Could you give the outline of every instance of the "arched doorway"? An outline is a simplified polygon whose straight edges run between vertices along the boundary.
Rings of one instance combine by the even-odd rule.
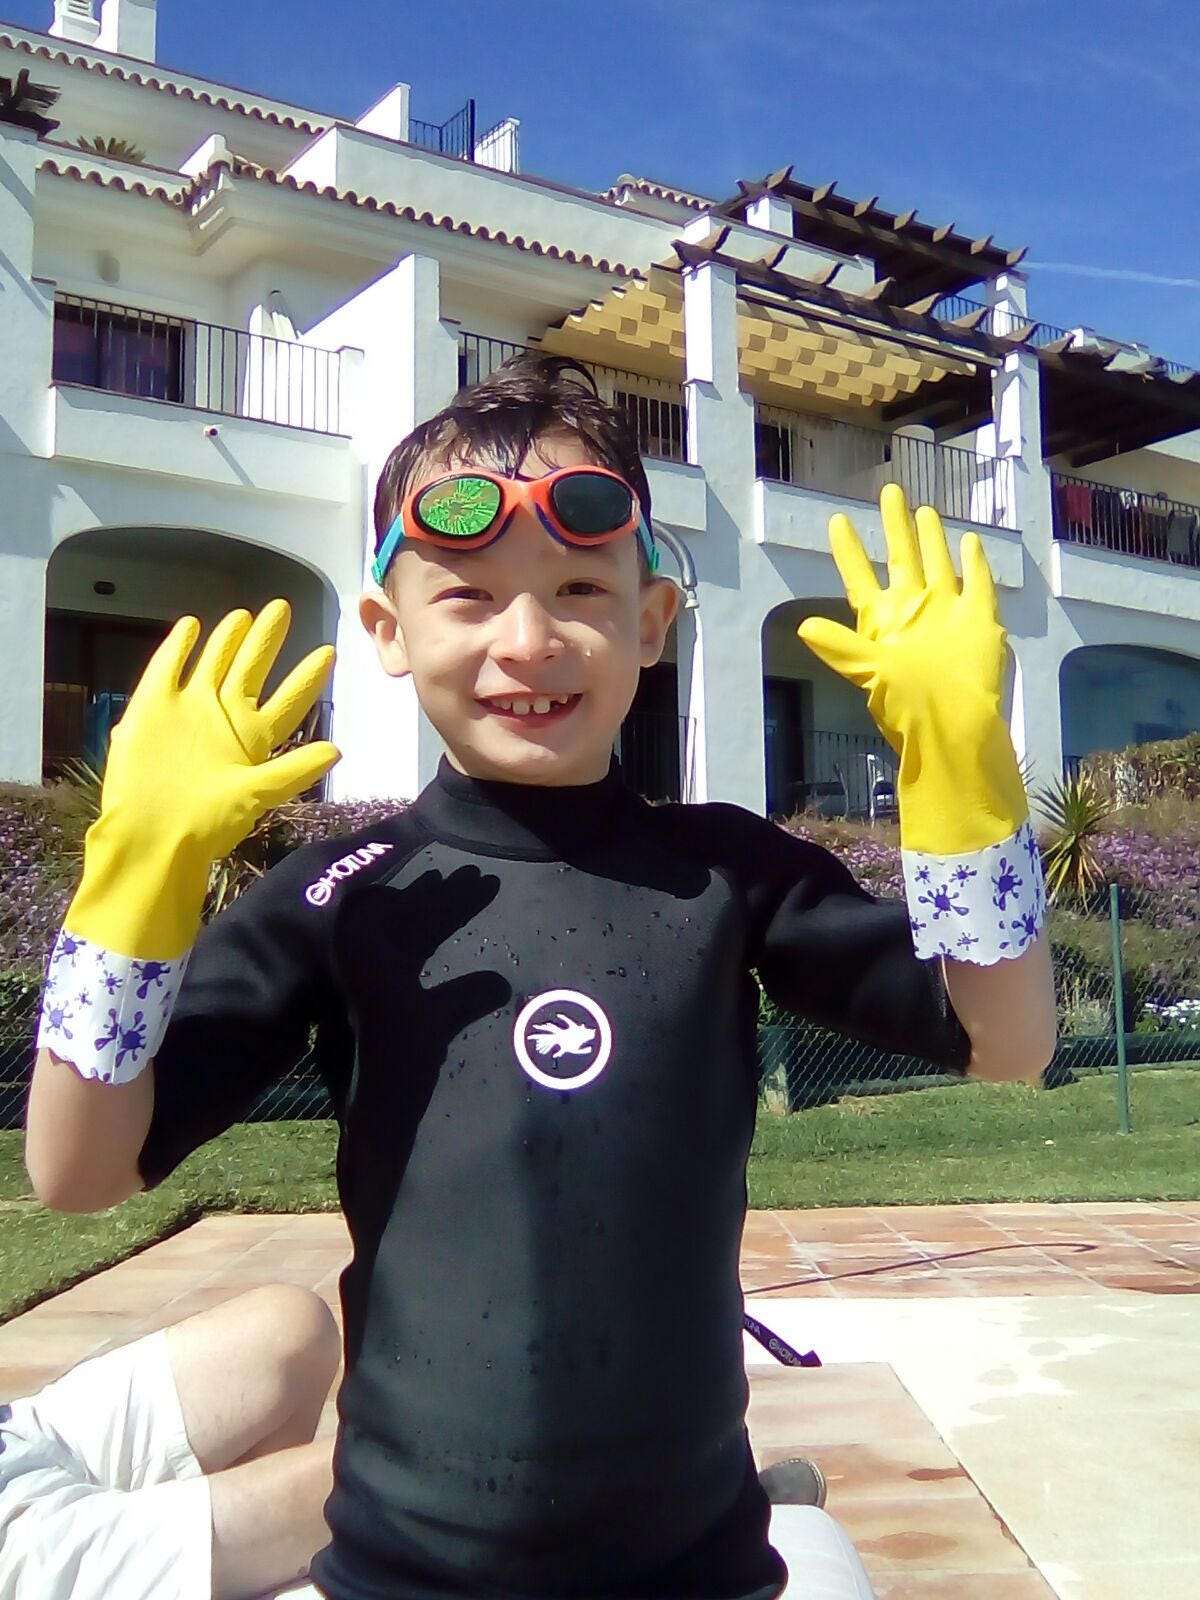
[[[1135,645],[1081,646],[1064,658],[1060,670],[1064,762],[1069,765],[1090,754],[1183,735],[1200,729],[1200,661],[1178,653]]]
[[[311,648],[333,638],[337,599],[325,581],[302,563],[248,542],[195,529],[128,527],[93,529],[70,538],[55,550],[47,570],[43,738],[43,775],[54,777],[68,760],[81,757],[102,768],[109,735],[152,652],[179,615],[198,615],[206,632],[221,616],[238,606],[254,610],[278,595],[290,601],[294,620],[267,690]],[[327,728],[332,716],[327,701],[313,719],[314,731]]]
[[[797,636],[798,625],[809,616],[824,616],[853,627],[854,617],[845,599],[821,598],[791,600],[775,608],[763,622],[762,639],[767,815],[785,817],[807,809],[828,816],[872,817],[893,808],[895,755],[872,722],[863,691],[826,667]]]

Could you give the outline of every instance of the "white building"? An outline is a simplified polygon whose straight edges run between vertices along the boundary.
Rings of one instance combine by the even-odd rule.
[[[795,638],[795,623],[812,610],[849,617],[825,538],[829,513],[849,508],[875,556],[883,555],[875,495],[889,476],[943,511],[952,530],[980,527],[998,584],[1016,666],[1011,716],[1016,742],[1043,780],[1086,751],[1200,728],[1200,451],[1200,378],[1128,347],[1029,321],[1018,253],[775,173],[721,203],[630,177],[598,196],[518,173],[516,124],[475,130],[473,106],[440,127],[410,119],[408,86],[398,84],[354,123],[156,66],[153,0],[57,1],[48,35],[0,24],[0,75],[60,90],[48,131],[0,120],[0,781],[36,782],[67,754],[98,747],[157,637],[185,609],[210,622],[228,607],[286,594],[296,613],[291,659],[324,638],[338,643],[330,720],[345,757],[330,779],[333,796],[412,795],[432,771],[439,749],[408,688],[380,675],[355,610],[369,560],[370,497],[376,472],[400,436],[519,344],[580,355],[639,424],[659,521],[680,552],[698,603],[681,613],[666,665],[647,675],[621,742],[631,774],[647,790],[788,810],[815,798],[865,808],[868,754],[885,755],[859,695],[824,669]],[[106,155],[78,148],[80,138],[126,141]]]

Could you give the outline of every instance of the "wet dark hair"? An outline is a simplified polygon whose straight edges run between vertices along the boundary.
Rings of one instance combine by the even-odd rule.
[[[522,351],[510,358],[485,379],[461,389],[451,404],[412,431],[391,453],[379,477],[374,502],[375,550],[380,548],[420,467],[432,460],[450,468],[464,462],[488,463],[504,474],[513,474],[540,437],[556,433],[577,434],[596,463],[616,472],[631,484],[649,527],[652,498],[635,436],[623,413],[600,398],[593,375],[579,361],[538,351]]]

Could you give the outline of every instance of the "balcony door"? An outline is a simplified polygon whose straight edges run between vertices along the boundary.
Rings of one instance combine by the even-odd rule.
[[[680,757],[681,722],[678,710],[677,670],[673,663],[660,663],[642,671],[636,696],[620,732],[619,753],[626,780],[633,789],[647,799],[677,801],[681,798]]]
[[[52,776],[66,760],[84,758],[97,767],[103,767],[111,728],[120,715],[149,658],[168,630],[167,623],[103,617],[53,610],[46,618],[43,747],[43,767]]]
[[[766,763],[766,807],[768,816],[789,816],[802,809],[805,801],[804,729],[810,723],[812,684],[806,680],[769,676],[764,679],[764,707]]]
[[[174,319],[108,307],[96,302],[59,301],[54,310],[53,382],[77,384],[108,392],[181,403],[184,397],[185,324]]]

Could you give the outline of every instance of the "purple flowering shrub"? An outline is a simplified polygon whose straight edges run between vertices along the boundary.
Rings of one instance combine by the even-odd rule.
[[[59,928],[77,876],[87,815],[74,796],[62,786],[52,790],[11,786],[0,788],[0,980],[4,993],[0,1005],[19,1002],[20,995],[40,982],[43,965]]]
[[[46,788],[0,787],[0,1010],[27,1009],[29,993],[40,985],[44,966],[80,873],[83,835],[90,820],[85,799],[67,783]],[[359,830],[403,808],[402,802],[365,801],[341,803],[296,801],[266,819],[247,853],[248,869],[240,872],[234,854],[229,899],[246,886],[257,874],[301,844]]]
[[[894,826],[875,826],[828,820],[799,814],[781,825],[792,835],[821,845],[840,860],[870,893],[880,898],[904,898],[904,889],[898,833]]]

